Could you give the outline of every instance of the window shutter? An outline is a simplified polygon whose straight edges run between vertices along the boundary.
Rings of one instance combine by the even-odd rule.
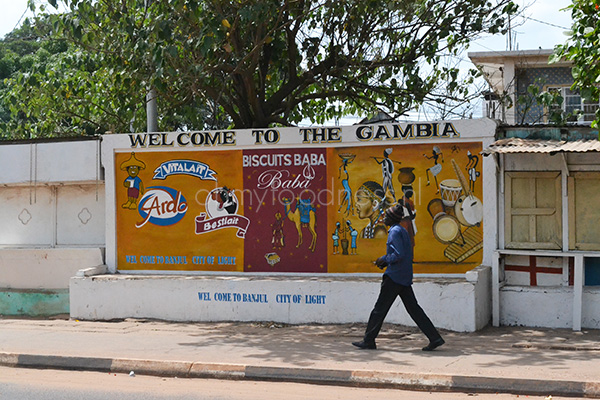
[[[505,182],[505,248],[522,249],[562,249],[561,187],[560,172],[507,172]]]
[[[600,250],[600,172],[573,172],[568,179],[569,201],[569,248],[572,250]]]

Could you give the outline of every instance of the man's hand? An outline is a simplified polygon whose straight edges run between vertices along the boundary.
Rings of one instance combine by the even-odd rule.
[[[383,269],[388,265],[386,260],[386,256],[380,256],[375,262],[375,264],[378,268]]]

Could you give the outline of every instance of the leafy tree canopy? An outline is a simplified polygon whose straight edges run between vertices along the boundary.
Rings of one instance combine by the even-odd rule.
[[[444,66],[442,54],[456,54],[482,32],[499,33],[504,29],[506,16],[517,11],[511,0],[115,0],[64,0],[68,13],[44,15],[54,33],[48,40],[68,43],[68,49],[31,65],[31,69],[10,77],[3,100],[9,104],[13,116],[22,113],[27,124],[13,126],[36,136],[71,131],[89,132],[145,130],[145,93],[152,87],[159,95],[160,130],[220,128],[228,127],[245,128],[296,124],[306,117],[320,124],[332,118],[350,114],[368,114],[383,110],[394,116],[401,115],[428,100],[444,101],[433,93],[443,85],[448,85],[447,93],[460,94],[457,68]]]
[[[33,65],[45,62],[51,55],[64,50],[57,42],[40,41],[35,28],[31,25],[29,20],[25,20],[22,26],[7,34],[4,39],[0,41],[0,97],[0,124],[11,119],[10,106],[6,101],[6,97],[2,96],[7,90],[8,79],[21,73],[26,71],[30,71]],[[6,136],[6,129],[2,129],[0,137]],[[23,117],[17,114],[16,119]]]
[[[570,6],[573,24],[566,43],[555,47],[554,55],[550,58],[551,62],[560,60],[562,58],[573,61],[572,73],[574,80],[573,88],[578,90],[584,100],[598,103],[600,92],[600,0],[574,0]],[[596,113],[596,118],[591,127],[598,127],[600,120],[600,108]]]

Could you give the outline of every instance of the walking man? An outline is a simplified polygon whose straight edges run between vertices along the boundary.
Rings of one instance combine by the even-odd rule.
[[[379,257],[375,263],[380,269],[386,268],[380,290],[379,296],[370,315],[363,340],[352,344],[361,349],[376,349],[375,340],[379,333],[386,316],[398,295],[400,297],[409,315],[429,340],[429,344],[421,349],[425,351],[431,351],[444,344],[445,342],[431,321],[419,305],[412,289],[413,273],[413,248],[407,231],[399,224],[404,215],[403,207],[397,204],[385,212],[384,221],[385,225],[390,227],[388,231],[387,250],[386,255]]]

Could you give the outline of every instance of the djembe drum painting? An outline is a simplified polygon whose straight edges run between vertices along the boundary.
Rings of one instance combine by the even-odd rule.
[[[467,197],[472,197],[471,192],[465,192],[465,188],[460,179],[462,176],[457,176],[458,179],[446,179],[441,182],[439,186],[440,192],[440,198],[435,198],[430,201],[427,207],[429,213],[433,220],[432,229],[434,238],[441,243],[448,245],[444,252],[444,254],[447,258],[456,263],[462,262],[482,248],[482,237],[480,229],[462,221],[463,214],[457,215],[456,208],[460,206],[460,212],[463,208],[463,200]],[[468,227],[463,232],[464,226]]]
[[[459,198],[462,190],[460,182],[456,179],[446,179],[440,183],[440,194],[444,205],[448,207],[454,207],[455,203]]]

